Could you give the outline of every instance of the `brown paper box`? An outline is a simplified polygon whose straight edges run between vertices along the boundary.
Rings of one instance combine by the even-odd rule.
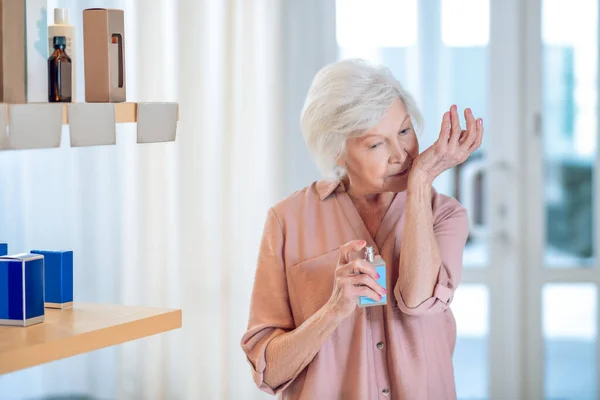
[[[25,54],[25,0],[0,0],[0,55],[2,60],[0,66],[0,102],[9,103],[26,103],[26,90],[25,75],[26,71]]]
[[[125,55],[124,14],[123,10],[94,8],[83,10],[84,61],[85,81],[85,102],[126,102]]]

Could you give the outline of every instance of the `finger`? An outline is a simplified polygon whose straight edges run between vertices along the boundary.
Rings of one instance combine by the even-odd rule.
[[[357,275],[361,274],[365,274],[369,276],[375,280],[379,279],[379,276],[372,264],[364,260],[356,260],[347,264],[340,269],[340,274],[343,276]]]
[[[479,134],[480,122],[477,121],[483,121],[480,119],[476,120],[472,112],[472,110],[468,110],[470,111],[470,118],[472,125],[473,130],[469,130],[469,139],[466,143],[469,147],[470,148],[475,141],[476,141]]]
[[[477,120],[477,133],[476,137],[474,141],[469,148],[469,152],[471,153],[478,149],[479,148],[482,142],[483,135],[484,131],[483,122],[481,118]]]
[[[477,131],[476,130],[472,132],[471,132],[467,130],[462,130],[460,138],[458,144],[461,148],[465,149],[469,149],[472,144],[476,139],[477,135]]]
[[[472,111],[470,108],[466,108],[464,112],[464,115],[466,123],[466,129],[469,133],[474,132],[475,132],[476,128],[476,126]]]
[[[459,142],[461,146],[463,145],[469,148],[473,141],[475,140],[477,133],[476,123],[471,109],[467,108],[464,112],[465,119],[466,123],[466,130],[463,130]]]
[[[370,276],[366,274],[362,274],[351,277],[350,276],[350,280],[354,286],[366,286],[368,287],[380,295],[386,294],[386,290],[379,284]]]
[[[339,256],[338,265],[344,265],[350,262],[349,257],[352,252],[358,252],[366,246],[366,241],[362,240],[354,240],[345,244],[340,247],[340,252]]]
[[[440,143],[445,144],[447,144],[450,138],[451,130],[451,121],[450,114],[449,112],[445,112],[442,119],[440,130],[440,135],[439,139]]]
[[[450,110],[451,116],[451,126],[452,124],[450,139],[449,143],[452,144],[457,144],[462,130],[460,124],[459,118],[456,105],[453,105]]]
[[[372,298],[373,300],[380,301],[385,293],[381,294],[371,288],[370,286],[358,284],[355,283],[355,277],[345,277],[340,279],[340,285],[346,298],[352,298],[360,296],[364,296]]]
[[[362,296],[370,298],[375,301],[378,302],[382,300],[382,295],[380,295],[376,292],[366,286],[360,286],[358,287],[354,287],[350,292],[351,296],[353,297],[357,297]]]

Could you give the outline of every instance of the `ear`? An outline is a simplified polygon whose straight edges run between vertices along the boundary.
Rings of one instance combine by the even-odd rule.
[[[348,140],[347,138],[344,144],[340,150],[339,148],[339,152],[335,160],[337,165],[338,166],[344,168],[348,167],[347,166],[346,162],[346,158],[348,147]]]

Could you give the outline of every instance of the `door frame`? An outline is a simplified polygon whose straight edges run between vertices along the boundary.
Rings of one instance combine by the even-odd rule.
[[[524,314],[521,306],[526,300],[522,271],[524,250],[522,231],[523,209],[522,196],[527,186],[524,177],[520,172],[525,160],[523,117],[521,100],[523,96],[522,67],[523,63],[522,40],[523,14],[521,0],[490,0],[489,83],[489,110],[490,120],[486,123],[488,134],[486,148],[495,150],[486,152],[486,158],[490,166],[487,180],[489,197],[488,207],[489,235],[488,243],[490,257],[488,283],[490,296],[489,369],[489,399],[523,399],[523,385],[527,382],[523,378],[522,358]]]
[[[525,0],[524,4],[525,26],[525,51],[528,61],[524,66],[525,85],[524,104],[525,147],[527,151],[528,159],[524,166],[525,177],[529,187],[529,193],[524,190],[523,202],[527,211],[527,221],[523,221],[523,226],[526,233],[524,259],[529,267],[526,269],[527,279],[526,291],[531,294],[527,300],[526,315],[529,317],[523,327],[524,340],[527,345],[524,362],[527,375],[527,384],[524,390],[525,398],[543,399],[544,395],[543,385],[544,379],[544,358],[542,328],[542,303],[541,292],[542,288],[539,275],[543,266],[544,233],[545,225],[543,197],[543,151],[542,128],[542,90],[541,13],[541,0]]]

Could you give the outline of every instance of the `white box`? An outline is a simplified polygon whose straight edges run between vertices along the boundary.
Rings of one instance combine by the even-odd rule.
[[[48,102],[48,76],[47,63],[49,51],[48,46],[48,29],[47,0],[26,0],[25,18],[26,36],[26,86],[27,102]]]

